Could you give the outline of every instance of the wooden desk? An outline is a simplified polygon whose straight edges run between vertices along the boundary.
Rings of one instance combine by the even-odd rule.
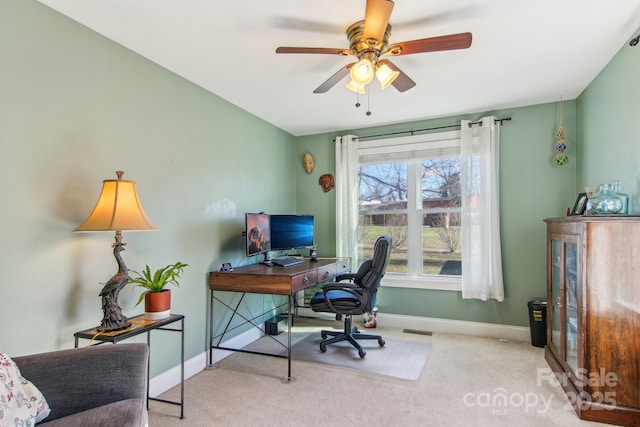
[[[350,271],[351,263],[349,258],[321,258],[315,262],[305,259],[303,263],[286,267],[270,266],[255,264],[235,268],[229,272],[210,272],[209,281],[209,286],[211,290],[209,356],[209,365],[213,365],[213,348],[218,349],[252,353],[278,357],[286,357],[288,361],[288,373],[285,381],[291,381],[291,328],[295,294],[300,291],[333,278],[342,273]],[[275,354],[257,352],[221,346],[222,340],[230,330],[231,319],[237,314],[238,308],[246,293],[266,294],[287,296],[287,323],[288,343],[286,356]],[[216,300],[232,311],[232,315],[222,333],[214,336],[214,304]],[[216,291],[224,291],[239,292],[243,294],[239,302],[233,308],[214,296]],[[249,323],[259,329],[263,330],[262,322],[263,316],[275,310],[272,308],[266,312],[249,319],[241,315],[245,324]],[[282,304],[274,309],[282,308]]]

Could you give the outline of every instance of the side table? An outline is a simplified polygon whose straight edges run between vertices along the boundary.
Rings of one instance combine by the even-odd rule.
[[[144,315],[135,316],[128,319],[132,324],[129,328],[117,331],[103,332],[98,332],[96,327],[74,333],[75,341],[75,347],[78,348],[80,338],[90,340],[89,345],[97,345],[107,343],[115,344],[143,333],[147,333],[147,343],[151,352],[151,331],[156,330],[179,332],[181,336],[181,379],[180,383],[181,387],[181,394],[179,402],[156,398],[149,396],[149,368],[147,374],[147,410],[149,407],[149,400],[157,401],[180,406],[180,419],[184,419],[184,315],[178,314],[171,314],[168,318],[157,320],[149,320],[144,318]],[[174,323],[180,321],[180,328],[170,327],[166,326]]]

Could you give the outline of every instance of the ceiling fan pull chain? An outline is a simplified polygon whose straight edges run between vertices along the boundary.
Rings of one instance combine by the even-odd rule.
[[[359,100],[359,91],[360,90],[356,90],[356,102],[355,107],[358,108],[362,105],[360,103]],[[358,84],[358,89],[359,89],[360,84],[359,86]]]
[[[369,116],[371,115],[370,106],[370,91],[368,91],[367,94],[367,110],[366,115]]]

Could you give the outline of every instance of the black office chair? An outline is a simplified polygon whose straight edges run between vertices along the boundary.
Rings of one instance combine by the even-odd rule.
[[[366,334],[360,333],[356,327],[352,327],[352,315],[360,315],[370,311],[375,306],[377,291],[389,260],[392,239],[388,236],[379,236],[375,242],[373,257],[364,261],[356,273],[349,273],[338,275],[334,282],[326,285],[311,298],[310,305],[312,310],[316,312],[323,312],[336,313],[338,319],[344,315],[344,331],[334,331],[322,330],[321,335],[323,340],[320,344],[320,350],[324,353],[327,349],[326,345],[346,340],[357,349],[360,357],[364,359],[366,352],[356,340],[363,339],[378,340],[378,344],[382,347],[386,343],[380,335]],[[338,283],[344,280],[351,280],[351,283]]]

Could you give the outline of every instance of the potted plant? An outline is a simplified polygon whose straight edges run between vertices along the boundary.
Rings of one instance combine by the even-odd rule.
[[[170,315],[171,290],[164,287],[171,284],[179,287],[178,279],[183,270],[189,264],[178,262],[177,263],[168,265],[155,271],[152,275],[148,264],[142,273],[133,270],[129,271],[134,274],[134,277],[129,277],[129,283],[133,283],[138,287],[143,287],[146,291],[141,294],[135,306],[137,306],[145,299],[145,318],[152,320],[164,319]]]

